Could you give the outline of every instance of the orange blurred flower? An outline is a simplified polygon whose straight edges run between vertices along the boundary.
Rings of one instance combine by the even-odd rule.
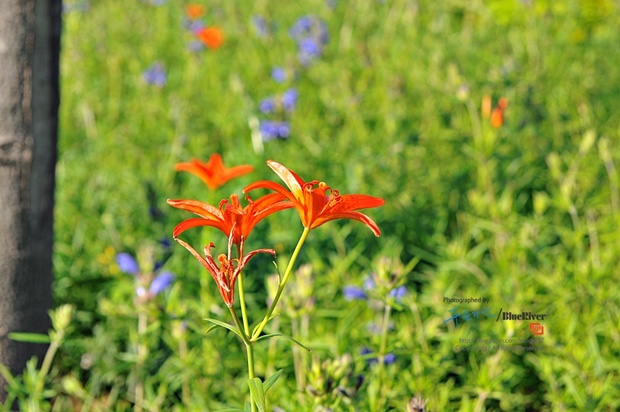
[[[231,238],[232,243],[239,245],[245,240],[258,222],[275,212],[294,207],[291,203],[286,200],[286,196],[278,193],[272,193],[253,201],[248,195],[248,205],[242,208],[237,195],[233,194],[230,199],[230,204],[226,198],[219,203],[219,209],[205,203],[195,200],[178,200],[168,199],[167,203],[176,208],[192,212],[201,217],[188,219],[178,224],[172,232],[175,239],[182,233],[191,228],[201,226],[209,226],[218,229]]]
[[[205,12],[205,7],[201,5],[193,4],[188,4],[185,9],[186,14],[189,19],[194,20],[203,16]]]
[[[497,107],[495,107],[491,113],[490,119],[491,127],[498,128],[502,126],[504,122],[504,114],[505,110],[508,105],[508,101],[505,97],[501,97],[498,102]]]
[[[216,153],[211,156],[208,162],[203,162],[194,158],[189,162],[175,164],[175,171],[186,171],[198,176],[213,191],[224,184],[228,181],[239,176],[249,173],[254,169],[249,165],[242,165],[229,168],[224,167],[221,156]]]
[[[371,229],[376,236],[380,236],[380,230],[374,221],[367,216],[354,210],[381,206],[385,203],[383,199],[366,195],[354,194],[341,196],[337,190],[333,190],[323,182],[313,181],[305,182],[295,173],[277,162],[269,160],[267,164],[285,183],[288,187],[289,191],[279,184],[269,181],[259,181],[244,187],[244,193],[259,188],[264,188],[272,190],[284,196],[292,203],[299,213],[302,223],[307,229],[314,229],[329,221],[339,219],[353,219],[361,222]]]
[[[224,37],[222,32],[220,28],[213,26],[215,27],[204,28],[199,31],[196,35],[199,40],[203,42],[206,46],[212,49],[220,48],[224,41]]]
[[[481,114],[483,118],[489,118],[490,114],[491,114],[492,102],[491,96],[487,95],[486,95],[482,97],[481,110]]]

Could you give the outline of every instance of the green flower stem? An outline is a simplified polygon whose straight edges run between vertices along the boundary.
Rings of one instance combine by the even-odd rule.
[[[391,312],[391,305],[386,303],[383,317],[382,324],[381,336],[379,352],[381,357],[385,357],[385,353],[387,344],[387,333],[389,324],[389,320]]]
[[[244,293],[243,280],[243,275],[244,274],[240,273],[237,280],[239,289],[239,298],[242,317],[244,330],[246,336],[249,336],[250,330],[248,319],[246,306]],[[241,259],[242,257],[238,258]]]
[[[385,378],[385,364],[384,366],[387,344],[387,335],[392,306],[387,301],[385,305],[381,328],[380,344],[379,349],[379,361],[377,366],[378,382],[379,387],[378,390],[377,403],[374,410],[381,410],[380,405],[382,399],[384,399],[383,392],[385,388],[384,382]]]
[[[252,335],[250,341],[254,342],[259,337],[272,315],[280,299],[285,286],[291,273],[300,251],[310,231],[309,228],[304,227],[304,230],[290,259],[284,275],[279,285],[274,299],[265,316]]]
[[[142,377],[143,371],[143,366],[144,362],[148,356],[148,348],[145,342],[147,327],[147,315],[144,307],[139,308],[138,323],[138,342],[137,351],[136,372],[135,395],[135,401],[134,412],[141,412],[144,398],[144,389]]]
[[[248,375],[249,379],[255,378],[254,356],[253,343],[243,329],[243,327],[233,306],[230,306],[229,308],[234,322],[245,345],[247,352],[248,371]],[[257,406],[253,399],[251,399],[251,403],[252,411],[255,412],[257,411]]]
[[[41,368],[37,377],[36,390],[37,396],[40,396],[43,392],[45,380],[50,371],[53,359],[62,342],[64,338],[65,330],[59,330],[55,336],[52,340],[44,358]]]

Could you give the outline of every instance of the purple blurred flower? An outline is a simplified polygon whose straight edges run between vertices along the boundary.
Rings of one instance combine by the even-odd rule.
[[[136,295],[139,297],[144,297],[151,298],[160,293],[171,285],[175,278],[175,276],[170,272],[163,272],[156,276],[150,283],[148,297],[145,287],[143,286],[144,278],[150,278],[151,275],[147,274],[141,274],[139,266],[136,260],[131,254],[123,252],[116,255],[116,261],[119,267],[122,272],[136,276]],[[163,265],[163,262],[159,261],[154,264],[153,272],[157,272]],[[163,241],[159,243],[165,248]],[[168,244],[170,240],[164,239]]]
[[[309,37],[302,39],[299,43],[298,58],[301,64],[305,65],[309,65],[314,59],[320,57],[322,50],[321,46],[317,40]]]
[[[395,363],[397,359],[395,354],[391,353],[389,353],[384,356],[383,362],[385,365],[389,365]],[[363,347],[360,351],[360,355],[365,356],[373,354],[372,350],[366,347]],[[374,364],[378,362],[378,358],[376,357],[368,357],[367,356],[366,361],[368,365]]]
[[[146,83],[160,87],[162,87],[166,84],[167,78],[165,71],[161,63],[154,63],[153,65],[143,72],[143,78]]]
[[[121,271],[125,273],[133,275],[137,275],[140,271],[139,266],[136,260],[128,253],[118,253],[115,259],[118,266]]]
[[[188,50],[192,52],[199,52],[205,49],[206,47],[204,43],[199,40],[192,40],[192,41],[188,43]]]
[[[392,353],[389,353],[384,356],[384,364],[387,365],[395,363],[397,358],[396,359],[396,355]]]
[[[399,302],[406,296],[407,292],[407,290],[405,286],[401,286],[394,289],[393,289],[389,292],[389,296],[395,298],[396,301]]]
[[[281,99],[282,105],[285,111],[290,112],[292,112],[295,108],[298,97],[298,93],[296,89],[294,88],[290,88],[283,93]]]
[[[286,81],[287,76],[286,75],[286,71],[281,67],[274,67],[271,72],[271,75],[272,79],[278,83],[282,83]]]
[[[376,284],[372,276],[367,276],[364,281],[363,286],[364,290],[369,291],[374,290],[376,286]]]
[[[290,133],[290,127],[287,122],[283,122],[264,120],[260,122],[259,129],[263,141],[266,142],[272,140],[276,138],[285,139],[289,137]]]
[[[175,276],[170,272],[161,272],[151,283],[149,289],[150,294],[155,296],[167,288],[170,287],[175,278]]]
[[[200,31],[206,27],[206,25],[204,21],[200,20],[193,20],[188,23],[188,30],[192,32],[196,36]]]
[[[169,238],[167,237],[162,237],[158,242],[162,247],[164,251],[165,252],[166,252],[170,251],[171,247],[171,242]]]
[[[260,37],[265,37],[269,36],[270,32],[268,24],[266,20],[262,16],[254,15],[256,16],[252,16],[251,21],[253,27],[256,32],[259,36]]]
[[[263,99],[259,102],[259,110],[264,114],[271,114],[275,112],[276,108],[276,102],[274,98],[272,97],[268,97]]]
[[[302,38],[311,34],[314,19],[314,16],[306,15],[299,18],[294,24],[291,28],[289,32],[290,36],[297,41],[300,41]]]
[[[346,285],[343,289],[343,294],[345,298],[345,300],[349,301],[356,300],[363,300],[367,299],[367,296],[363,289],[359,288],[360,287],[350,285]]]
[[[298,19],[291,28],[289,32],[290,36],[296,41],[298,48],[298,58],[301,64],[308,65],[316,58],[322,54],[322,48],[329,40],[329,35],[326,24],[318,18],[314,16],[307,15]]]

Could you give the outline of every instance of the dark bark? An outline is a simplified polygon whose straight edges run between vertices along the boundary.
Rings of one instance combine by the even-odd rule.
[[[59,95],[59,65],[61,0],[3,0],[0,4],[0,126],[0,361],[15,374],[21,373],[27,360],[34,356],[42,360],[47,346],[15,342],[8,339],[7,334],[13,332],[47,333],[50,324],[47,312],[52,306],[52,279],[53,210],[57,140]],[[5,384],[0,376],[0,401],[5,397]]]

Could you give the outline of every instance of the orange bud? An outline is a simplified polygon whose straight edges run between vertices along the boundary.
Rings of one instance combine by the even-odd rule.
[[[498,128],[502,126],[504,121],[504,110],[498,107],[492,110],[490,121],[491,125],[491,126],[495,128]]]
[[[195,4],[190,4],[188,5],[187,5],[185,10],[187,17],[193,20],[198,18],[204,15],[205,11],[205,10],[204,6]]]
[[[481,109],[481,114],[483,118],[487,118],[489,117],[491,113],[492,101],[490,96],[489,95],[485,95],[482,100]]]

